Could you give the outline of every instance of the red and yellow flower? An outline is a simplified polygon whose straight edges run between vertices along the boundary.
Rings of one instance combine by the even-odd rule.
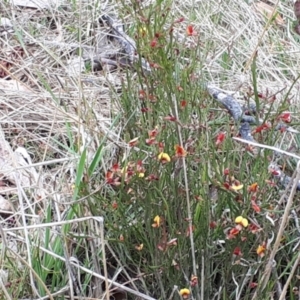
[[[171,161],[171,160],[170,156],[166,153],[165,152],[161,152],[158,156],[158,160],[164,164],[165,163],[167,163]]]
[[[180,290],[179,293],[182,297],[184,299],[188,299],[190,295],[191,294],[189,289],[185,288],[184,288]]]

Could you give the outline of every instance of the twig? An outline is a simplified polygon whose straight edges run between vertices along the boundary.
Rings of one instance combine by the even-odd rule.
[[[187,174],[187,167],[185,157],[182,157],[182,163],[184,178],[185,188],[186,198],[187,208],[188,218],[189,228],[193,228],[193,221],[191,207],[189,193],[190,195],[189,186],[189,182]],[[189,230],[190,232],[191,254],[192,258],[193,270],[193,274],[197,275],[197,270],[195,254],[195,247],[193,234],[193,230]],[[174,107],[174,111],[176,119],[179,119],[178,115],[178,111],[177,102],[175,96],[176,95],[172,95],[172,99]],[[176,123],[177,125],[177,129],[179,142],[180,146],[183,146],[183,142],[180,125]],[[200,298],[199,291],[199,287],[197,284],[196,289],[197,289],[196,294],[196,299],[202,300],[204,300]]]
[[[103,268],[104,274],[105,280],[104,278],[105,283],[106,293],[106,299],[109,300],[110,298],[110,294],[108,276],[107,263],[106,258],[104,234],[104,229],[103,218],[101,218],[102,220],[102,222],[100,222],[100,230],[101,246],[102,250]],[[105,297],[101,298],[104,299],[104,298]]]
[[[173,289],[169,298],[168,299],[168,300],[172,300],[174,296],[174,293],[178,290],[178,286],[174,285]]]
[[[256,146],[258,147],[267,149],[275,151],[297,159],[300,160],[300,156],[297,156],[297,155],[283,150],[272,146],[270,146],[263,144],[258,143],[254,141],[251,141],[243,139],[237,137],[233,137],[234,140],[244,143]]]

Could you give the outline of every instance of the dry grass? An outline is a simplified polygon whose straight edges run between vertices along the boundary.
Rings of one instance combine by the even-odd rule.
[[[13,205],[7,214],[1,213],[2,256],[0,261],[3,270],[0,281],[3,299],[78,299],[74,296],[81,293],[88,299],[96,298],[109,299],[107,275],[105,253],[116,262],[119,258],[107,244],[104,252],[103,227],[102,220],[91,218],[95,215],[85,203],[91,196],[103,190],[103,175],[117,158],[120,150],[128,155],[128,148],[122,130],[127,121],[122,118],[123,109],[120,103],[122,85],[127,79],[128,70],[118,68],[113,70],[106,66],[100,71],[92,71],[93,66],[92,59],[103,61],[104,57],[118,53],[118,46],[107,38],[108,29],[97,21],[102,12],[113,13],[123,19],[128,33],[134,38],[137,20],[131,18],[123,7],[131,6],[131,1],[103,3],[84,0],[42,10],[11,5],[9,1],[0,3],[0,17],[9,19],[14,27],[0,25],[0,123],[3,134],[3,158],[10,167],[2,170],[1,182],[7,188],[0,194]],[[287,96],[290,105],[288,109],[295,112],[294,120],[299,121],[299,82],[293,83],[299,77],[300,57],[299,37],[293,33],[294,14],[292,2],[283,1],[269,5],[279,13],[270,23],[260,8],[246,1],[172,1],[169,20],[184,17],[185,21],[175,28],[174,37],[197,54],[198,72],[206,81],[233,92],[243,100],[246,94],[253,91],[251,61],[257,50],[256,71],[258,91],[266,95],[277,94],[278,106]],[[40,256],[43,263],[56,272],[64,268],[68,273],[60,291],[50,292],[48,277],[42,278],[43,270],[38,274],[34,271],[40,263],[37,259],[39,251],[45,253]],[[78,186],[81,181],[90,183],[86,168],[79,164],[87,148],[85,164],[89,166],[98,150],[102,151],[92,188],[81,194]],[[123,282],[132,282],[125,292],[146,299],[153,299],[148,295],[138,293],[140,286],[146,289],[141,278],[137,286],[121,263],[117,263],[123,276]],[[14,153],[15,149],[26,149],[32,161],[16,160]],[[186,37],[186,24],[193,24],[199,38]],[[141,4],[146,8],[156,2],[146,1]],[[132,71],[132,81],[138,82],[138,76]],[[80,258],[73,258],[74,249],[81,254]],[[21,170],[26,172],[27,180],[22,180]],[[126,289],[117,282],[113,285],[121,290]],[[64,298],[57,298],[59,293],[69,295]],[[94,277],[90,282],[87,275],[93,273]],[[97,209],[96,216],[102,216],[102,211]],[[16,226],[15,230],[8,230],[7,226]],[[51,258],[56,258],[61,261],[57,264]],[[63,220],[72,220],[67,225]],[[51,227],[41,225],[47,222]],[[103,263],[97,262],[100,256]],[[114,192],[106,188],[107,193]],[[79,281],[84,277],[86,282]]]

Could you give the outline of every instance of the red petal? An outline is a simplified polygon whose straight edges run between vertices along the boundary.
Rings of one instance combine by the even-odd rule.
[[[191,36],[195,34],[194,29],[192,25],[188,25],[186,31],[188,36]]]
[[[240,247],[236,247],[233,251],[233,254],[239,256],[243,255],[242,254]]]
[[[226,133],[222,132],[220,133],[219,133],[216,139],[216,144],[217,146],[222,143],[225,139],[226,135]]]

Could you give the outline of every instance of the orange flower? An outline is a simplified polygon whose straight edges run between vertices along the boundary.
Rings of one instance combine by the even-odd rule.
[[[188,36],[193,36],[197,35],[196,31],[194,29],[193,25],[188,25],[186,29],[186,32]]]
[[[109,185],[110,184],[113,182],[114,173],[113,172],[108,170],[106,173],[105,178],[106,176],[106,181]]]
[[[118,177],[115,176],[115,173],[109,170],[108,170],[105,175],[106,181],[106,183],[110,185],[119,186],[121,183]]]
[[[247,190],[249,191],[247,192],[254,192],[252,193],[257,192],[258,188],[258,183],[256,182],[254,183],[249,186],[248,186]]]
[[[175,156],[178,157],[185,157],[187,155],[187,151],[181,146],[179,145],[175,145]]]
[[[263,257],[265,254],[266,249],[266,245],[265,242],[264,243],[258,246],[256,250],[257,255],[261,257]]]
[[[240,229],[235,227],[236,228],[232,228],[229,232],[227,236],[227,239],[233,239],[240,233]]]
[[[181,100],[180,103],[180,107],[182,108],[186,107],[187,103],[187,101],[185,100]]]
[[[159,215],[155,216],[155,218],[153,219],[154,223],[152,225],[153,228],[157,228],[160,227],[161,223],[161,219]]]
[[[158,155],[158,158],[163,164],[166,163],[170,162],[171,160],[170,156],[166,153],[162,152]]]
[[[190,290],[186,288],[184,288],[180,290],[179,293],[182,297],[184,299],[188,299],[190,295]]]

